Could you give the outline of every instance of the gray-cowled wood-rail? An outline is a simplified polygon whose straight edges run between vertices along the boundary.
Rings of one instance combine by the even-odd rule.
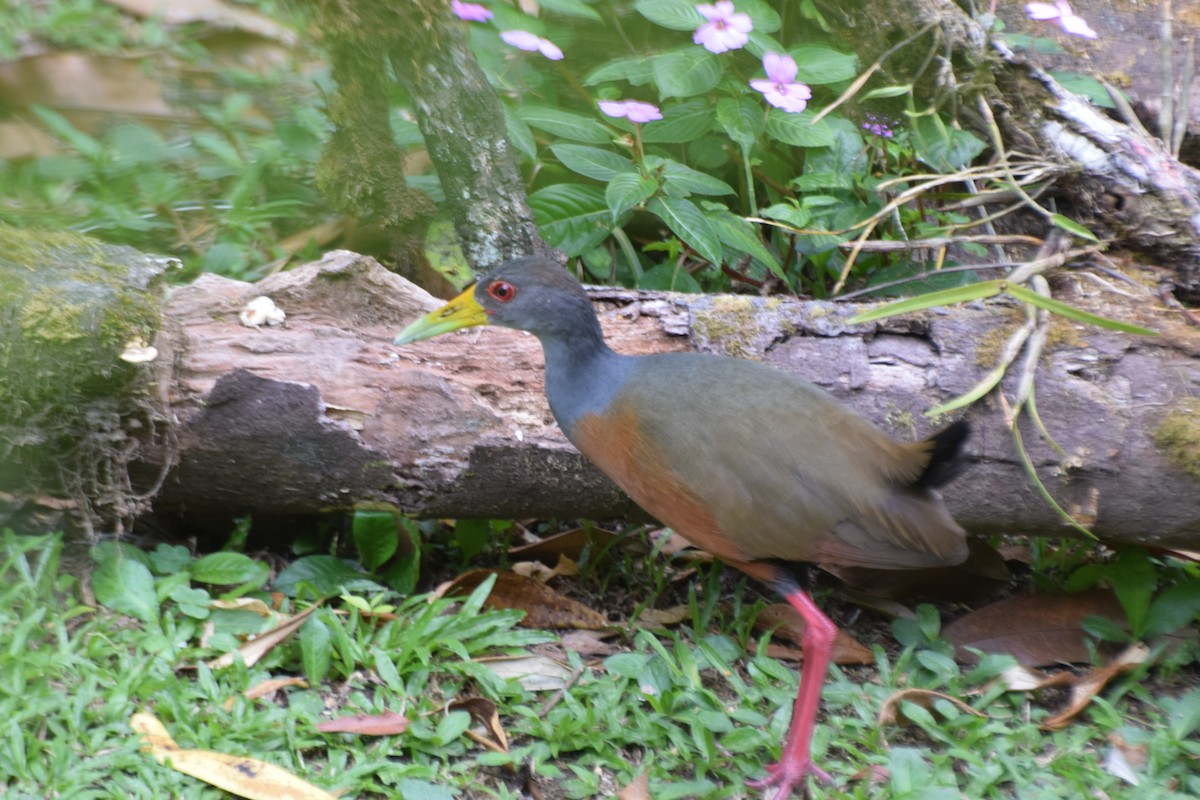
[[[836,628],[796,582],[788,562],[818,562],[879,568],[917,568],[960,563],[968,555],[964,532],[954,521],[934,489],[954,476],[968,428],[961,420],[923,443],[899,443],[810,383],[753,361],[706,354],[618,355],[607,346],[590,300],[576,279],[560,266],[542,258],[522,258],[507,262],[440,309],[413,323],[394,340],[402,345],[470,326],[491,324],[527,331],[538,337],[545,352],[545,393],[554,416],[569,440],[645,510],[696,545],[778,590],[805,620],[802,674],[790,728],[778,763],[767,767],[767,778],[749,783],[754,788],[775,787],[774,800],[785,798],[808,777],[830,778],[810,761],[810,743]]]

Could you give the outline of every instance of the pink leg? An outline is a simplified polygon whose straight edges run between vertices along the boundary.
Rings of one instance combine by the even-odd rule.
[[[789,580],[786,585],[781,587],[786,600],[801,614],[806,624],[802,647],[804,658],[798,694],[795,704],[790,729],[784,744],[780,761],[767,767],[768,778],[746,782],[753,789],[779,787],[772,800],[785,800],[797,785],[802,785],[809,774],[824,782],[832,780],[829,775],[811,762],[810,747],[823,682],[830,660],[837,629],[833,622],[821,612],[808,595]]]

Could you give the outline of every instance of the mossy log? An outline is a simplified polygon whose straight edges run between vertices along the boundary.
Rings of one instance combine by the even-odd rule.
[[[368,258],[343,251],[254,285],[208,275],[172,293],[164,307],[156,362],[144,365],[170,430],[142,439],[134,474],[158,512],[217,517],[313,515],[378,500],[418,515],[457,517],[616,517],[637,513],[628,500],[566,443],[544,403],[539,343],[529,335],[501,329],[474,330],[403,348],[391,344],[400,327],[439,302]],[[1026,419],[1020,425],[1039,475],[1054,496],[1107,540],[1200,548],[1200,479],[1196,473],[1197,431],[1187,423],[1200,389],[1200,332],[1154,302],[1149,288],[1132,302],[1077,273],[1065,273],[1055,287],[1057,295],[1094,311],[1158,329],[1162,335],[1146,339],[1058,321],[1038,372],[1037,397],[1042,419],[1069,456],[1065,459],[1044,443]],[[904,439],[929,433],[923,411],[969,389],[992,365],[1004,339],[1024,318],[1014,305],[990,301],[867,325],[847,324],[859,305],[755,297],[676,295],[597,288],[592,293],[613,348],[630,354],[695,349],[756,358],[814,381]],[[971,468],[945,491],[953,512],[972,531],[1051,536],[1070,532],[1029,483],[998,405],[987,400],[972,409]],[[268,295],[288,316],[283,326],[245,327],[238,312],[257,295]]]

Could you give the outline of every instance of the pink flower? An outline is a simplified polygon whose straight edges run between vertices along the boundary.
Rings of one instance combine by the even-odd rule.
[[[452,0],[451,5],[452,12],[461,19],[467,21],[485,22],[491,19],[494,15],[487,7],[478,4],[466,2],[461,2],[461,0]]]
[[[1026,12],[1031,19],[1051,21],[1056,20],[1065,33],[1092,39],[1096,39],[1098,35],[1088,24],[1084,19],[1075,14],[1066,0],[1057,0],[1054,4],[1039,2],[1031,2],[1026,4]]]
[[[561,60],[564,56],[562,50],[551,42],[530,32],[521,30],[511,30],[500,33],[500,37],[505,43],[526,51],[539,51],[547,58],[551,60]]]
[[[798,70],[795,61],[787,54],[766,53],[763,62],[767,78],[751,80],[750,86],[763,94],[768,103],[790,113],[798,113],[804,110],[812,94],[811,89],[805,84],[794,81]]]
[[[712,53],[720,53],[740,48],[748,42],[748,34],[753,28],[751,18],[745,13],[735,12],[734,4],[729,0],[719,0],[714,4],[701,4],[696,6],[697,11],[708,21],[695,31],[693,42],[702,45]]]
[[[598,105],[603,113],[612,117],[627,117],[630,122],[641,123],[663,119],[660,109],[652,104],[634,100],[623,100],[621,101],[599,101]]]

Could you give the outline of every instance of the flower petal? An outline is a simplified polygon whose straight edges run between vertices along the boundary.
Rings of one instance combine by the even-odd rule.
[[[476,3],[462,2],[462,0],[452,0],[451,7],[453,13],[461,19],[468,21],[486,22],[494,16],[493,12],[485,6]]]
[[[1031,2],[1026,4],[1026,12],[1029,18],[1036,20],[1047,20],[1056,19],[1060,17],[1062,13],[1056,5],[1042,2]]]
[[[538,49],[547,59],[554,60],[561,60],[564,56],[563,51],[556,45],[547,39],[543,38],[539,38]]]
[[[1065,15],[1060,19],[1060,25],[1066,33],[1092,39],[1098,38],[1098,34],[1088,24],[1083,18],[1072,13],[1073,14]]]
[[[539,49],[541,38],[531,32],[522,30],[509,30],[500,33],[500,38],[506,43],[510,45],[526,51],[535,51]]]
[[[791,83],[797,75],[798,68],[794,60],[788,54],[780,54],[771,52],[764,55],[763,64],[767,76],[771,81],[779,83]]]

